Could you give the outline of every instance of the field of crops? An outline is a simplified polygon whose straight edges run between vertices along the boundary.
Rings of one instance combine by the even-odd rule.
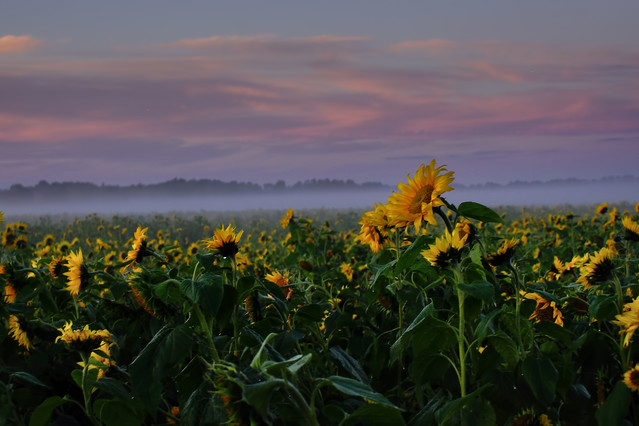
[[[639,204],[599,205],[573,212],[562,209],[490,209],[471,200],[453,206],[445,200],[453,185],[452,173],[432,162],[421,167],[384,202],[366,211],[268,211],[234,215],[112,216],[91,215],[78,219],[42,217],[17,222],[4,217],[0,254],[0,424],[22,425],[261,424],[292,425],[459,425],[596,425],[639,424],[639,338],[632,335],[639,326]]]

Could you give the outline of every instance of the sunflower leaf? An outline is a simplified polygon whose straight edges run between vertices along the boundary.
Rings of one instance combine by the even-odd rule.
[[[490,222],[503,223],[503,219],[496,212],[489,208],[481,204],[474,202],[462,202],[459,206],[457,210],[460,215],[469,218],[479,220],[483,222]]]

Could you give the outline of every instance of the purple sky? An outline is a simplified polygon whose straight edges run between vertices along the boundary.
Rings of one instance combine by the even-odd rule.
[[[179,177],[265,182],[331,178],[398,183],[433,158],[449,167],[460,183],[566,178],[590,178],[639,173],[639,2],[635,0],[489,1],[429,1],[325,0],[321,2],[248,0],[179,2],[164,0],[85,2],[61,0],[44,2],[20,1],[3,5],[0,17],[0,189],[15,183],[32,185],[40,181],[87,181],[112,184],[151,183]]]

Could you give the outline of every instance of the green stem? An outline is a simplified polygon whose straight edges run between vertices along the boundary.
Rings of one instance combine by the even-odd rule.
[[[199,321],[207,340],[209,347],[210,353],[215,363],[219,362],[220,360],[219,356],[212,337],[212,331],[206,319],[199,306],[194,303],[193,306],[193,310],[195,314]]]
[[[85,413],[89,419],[93,421],[90,403],[91,393],[91,389],[87,389],[87,381],[89,366],[89,356],[84,352],[79,352],[83,362],[83,366],[81,384],[84,401],[84,407]]]
[[[464,325],[465,320],[464,309],[465,295],[463,291],[459,287],[457,288],[459,307],[459,322],[458,343],[460,370],[459,376],[461,397],[465,397],[466,393],[466,353],[464,345]]]
[[[521,301],[520,288],[520,282],[519,277],[517,271],[510,260],[508,263],[508,268],[512,274],[512,281],[514,288],[514,294],[516,306],[515,319],[516,332],[517,336],[518,344],[518,350],[520,357],[523,355],[523,345],[521,329],[520,314]]]
[[[448,217],[441,209],[441,207],[435,207],[434,209],[433,207],[433,212],[438,214],[442,219],[449,233],[452,233],[453,229],[452,223],[451,223],[449,218]]]

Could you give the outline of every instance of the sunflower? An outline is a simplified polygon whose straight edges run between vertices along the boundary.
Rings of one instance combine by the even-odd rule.
[[[289,207],[286,213],[282,218],[280,222],[281,227],[284,229],[288,227],[290,223],[294,216],[294,211],[291,209]]]
[[[129,251],[127,255],[126,261],[132,261],[132,263],[140,263],[145,256],[149,255],[149,254],[146,248],[147,244],[147,238],[146,233],[148,228],[142,229],[139,225],[134,233],[134,240],[132,244],[132,250]]]
[[[454,190],[449,185],[454,180],[452,172],[447,172],[445,166],[435,167],[435,160],[431,160],[428,166],[420,165],[412,179],[408,175],[408,184],[401,183],[397,185],[400,192],[394,192],[387,200],[388,215],[393,226],[406,227],[413,224],[418,231],[423,221],[437,225],[432,208],[445,205],[439,196],[445,192]]]
[[[215,229],[213,238],[207,241],[206,244],[207,249],[217,252],[225,258],[230,258],[234,259],[239,250],[238,243],[244,231],[241,231],[235,234],[235,228],[230,225],[226,228],[223,227]]]
[[[0,211],[0,226],[3,222],[3,213],[4,212]]]
[[[624,340],[624,347],[628,347],[631,338],[633,334],[639,327],[639,296],[630,303],[624,305],[624,313],[616,315],[616,319],[612,322],[622,327],[619,333],[620,334],[626,333]]]
[[[19,345],[24,347],[28,351],[34,348],[25,330],[25,322],[21,319],[14,315],[9,315],[9,332],[12,337]]]
[[[280,287],[286,287],[282,289],[287,301],[291,298],[293,290],[287,287],[290,282],[288,278],[277,271],[273,271],[275,272],[265,275],[265,279],[270,282],[277,284]]]
[[[624,234],[624,239],[630,241],[639,241],[639,225],[629,216],[627,216],[622,219],[622,224],[624,228],[625,233]]]
[[[348,281],[348,282],[352,282],[353,278],[354,271],[351,265],[345,262],[340,265],[340,270],[346,277]]]
[[[356,240],[364,244],[368,244],[371,249],[374,253],[378,253],[382,249],[385,242],[388,241],[389,235],[389,223],[386,205],[382,204],[375,204],[372,211],[365,212],[360,221],[361,228]]]
[[[605,214],[608,210],[608,204],[609,203],[605,202],[601,204],[596,208],[596,214]]]
[[[447,267],[452,260],[459,260],[459,256],[469,234],[465,234],[462,238],[458,229],[454,229],[452,233],[445,231],[445,234],[441,237],[437,237],[434,244],[429,245],[429,249],[421,251],[421,253],[424,258],[429,261],[431,265],[443,268]]]
[[[60,256],[59,256],[52,259],[49,264],[48,267],[50,277],[56,279],[59,277],[63,267],[64,258]]]
[[[563,314],[557,306],[555,301],[550,301],[547,299],[536,293],[526,293],[522,291],[522,294],[525,298],[536,301],[537,304],[534,312],[530,315],[529,320],[536,319],[536,323],[543,320],[548,321],[553,321],[557,324],[563,327]]]
[[[510,261],[510,260],[514,254],[515,247],[519,244],[519,240],[515,239],[511,239],[509,240],[505,240],[497,251],[488,255],[486,259],[490,265],[496,267]]]
[[[77,297],[81,289],[86,288],[89,282],[90,276],[88,269],[84,262],[82,251],[79,249],[77,253],[72,252],[66,257],[67,261],[66,265],[69,270],[63,274],[68,277],[67,284],[67,289],[71,294],[72,296]]]
[[[55,343],[61,340],[75,350],[87,352],[93,351],[99,348],[103,342],[112,342],[113,338],[111,333],[106,330],[91,330],[87,324],[81,329],[74,329],[72,322],[66,322],[63,328],[58,329],[61,334],[55,339]]]
[[[194,256],[198,253],[199,247],[197,243],[192,243],[187,249],[187,253],[189,257],[193,257]]]
[[[576,281],[583,284],[586,289],[603,282],[612,278],[612,274],[614,269],[614,265],[613,260],[616,253],[605,246],[593,256],[591,256],[588,262],[583,264],[580,269],[580,276]]]
[[[630,390],[635,391],[639,390],[639,363],[632,368],[625,372],[623,376],[623,381]]]

